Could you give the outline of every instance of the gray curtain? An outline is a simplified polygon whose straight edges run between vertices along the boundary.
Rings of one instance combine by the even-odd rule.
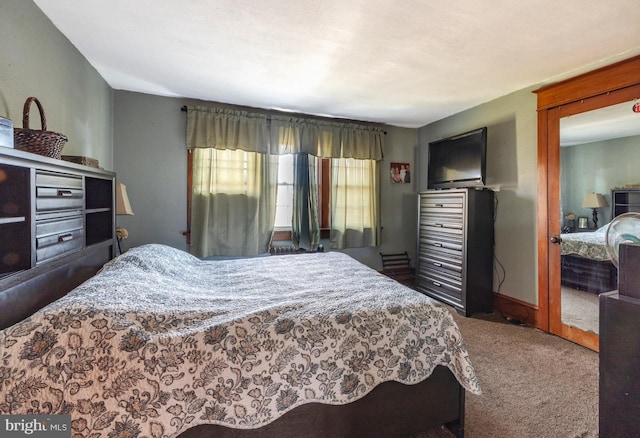
[[[318,199],[317,158],[304,153],[294,154],[293,207],[292,230],[292,240],[296,247],[305,249],[311,251],[315,251],[320,243],[320,231]]]
[[[272,151],[268,133],[268,117],[264,114],[202,106],[187,106],[187,149],[206,148],[233,150],[241,149],[247,152],[254,152],[266,154],[278,154],[277,146]]]
[[[304,153],[320,158],[348,158],[378,160],[383,160],[384,131],[380,127],[363,124],[332,122],[295,117],[277,116],[272,116],[270,123],[270,136],[272,145],[278,145],[278,153],[282,154],[293,153],[291,154]]]

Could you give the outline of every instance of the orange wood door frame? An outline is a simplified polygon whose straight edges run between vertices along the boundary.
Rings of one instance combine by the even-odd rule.
[[[536,90],[538,101],[538,248],[538,314],[536,319],[539,323],[539,328],[564,337],[594,350],[598,351],[598,336],[563,324],[560,317],[560,246],[550,243],[551,236],[560,235],[560,193],[559,180],[560,164],[559,135],[560,118],[640,98],[640,55],[549,86]]]

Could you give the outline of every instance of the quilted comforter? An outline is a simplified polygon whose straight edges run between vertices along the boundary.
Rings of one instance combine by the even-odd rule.
[[[23,321],[0,332],[0,414],[71,414],[74,436],[174,436],[192,426],[205,423],[221,424],[236,428],[255,428],[270,422],[299,405],[311,402],[342,404],[362,398],[381,382],[393,380],[412,385],[427,378],[438,364],[448,367],[467,391],[481,392],[459,330],[448,310],[437,302],[384,276],[341,253],[309,254],[208,262],[163,245],[147,245],[133,249],[106,264],[100,273],[65,296]]]
[[[606,261],[611,260],[606,250],[605,237],[606,227],[602,227],[594,232],[583,232],[562,234],[561,251],[561,255],[577,255],[591,260]]]

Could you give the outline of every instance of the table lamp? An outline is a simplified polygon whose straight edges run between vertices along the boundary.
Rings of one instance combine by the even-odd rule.
[[[600,193],[588,193],[585,197],[583,201],[582,208],[592,208],[592,218],[594,225],[595,230],[598,228],[598,224],[597,209],[609,206],[606,200]]]
[[[116,183],[116,215],[134,215],[127,193],[126,186],[121,183]],[[120,254],[122,254],[121,243],[122,240],[128,238],[128,232],[125,228],[121,227],[116,227],[116,232],[118,248]]]

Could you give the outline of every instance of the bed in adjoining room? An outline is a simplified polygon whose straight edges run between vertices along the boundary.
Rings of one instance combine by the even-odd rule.
[[[101,271],[63,297],[0,332],[0,414],[71,414],[73,437],[142,436],[158,437],[191,436],[241,437],[272,436],[409,436],[446,423],[459,436],[463,435],[465,391],[480,393],[478,381],[458,327],[446,307],[342,254],[335,252],[205,262],[182,251],[161,245],[146,245],[132,249],[107,263]]]
[[[605,292],[617,289],[617,270],[613,264],[606,250],[605,239],[607,224],[594,231],[561,234],[561,241],[562,285],[583,291],[599,294]]]

